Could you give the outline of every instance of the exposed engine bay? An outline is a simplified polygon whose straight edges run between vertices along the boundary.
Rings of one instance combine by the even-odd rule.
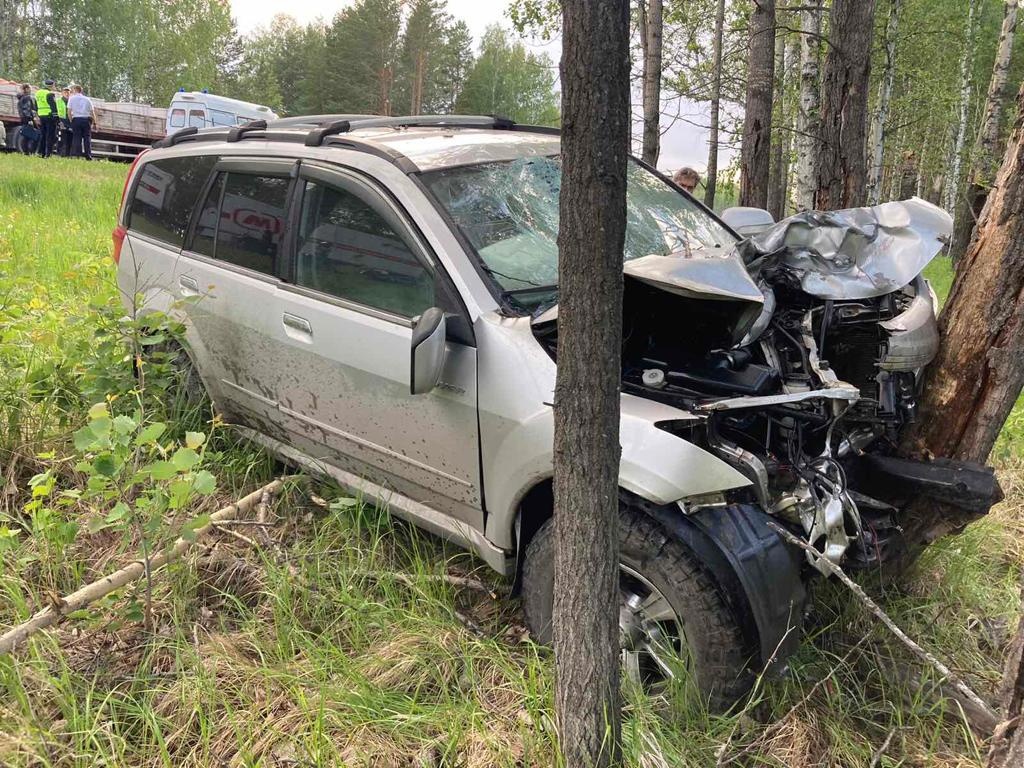
[[[915,419],[923,371],[938,352],[937,300],[921,271],[941,249],[953,226],[949,215],[937,207],[917,199],[874,207],[794,216],[731,248],[635,259],[625,264],[622,391],[664,402],[691,414],[692,418],[658,425],[708,450],[741,472],[751,485],[714,499],[686,500],[687,510],[740,501],[753,502],[797,531],[828,560],[852,567],[875,567],[901,551],[899,511],[912,497],[929,496],[983,513],[999,498],[998,485],[990,468],[953,461],[918,462],[895,457],[901,430]],[[535,319],[535,336],[554,354],[558,334],[553,312]],[[809,566],[825,573],[819,558],[808,555]]]

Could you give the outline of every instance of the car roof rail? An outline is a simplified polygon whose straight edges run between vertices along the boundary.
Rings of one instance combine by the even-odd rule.
[[[197,126],[189,126],[158,140],[152,144],[152,148],[158,148],[173,147],[178,143],[188,138],[197,134],[199,130]]]
[[[228,131],[226,139],[227,142],[237,142],[241,140],[247,132],[248,133],[266,129],[268,125],[266,119],[256,119],[237,126],[231,127]]]
[[[368,128],[402,128],[425,127],[475,128],[505,130],[514,130],[519,127],[515,122],[507,118],[493,115],[487,116],[461,115],[417,115],[419,116],[375,117],[358,118],[353,116],[320,125],[309,132],[305,142],[306,146],[320,146],[327,136]]]

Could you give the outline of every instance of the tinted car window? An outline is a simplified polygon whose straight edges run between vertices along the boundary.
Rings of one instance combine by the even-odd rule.
[[[201,210],[196,225],[191,244],[191,251],[211,257],[215,256],[214,248],[217,232],[221,199],[224,186],[225,174],[220,173],[213,183]]]
[[[289,178],[229,172],[226,176],[220,211],[216,226],[216,243],[213,256],[217,259],[268,274],[274,274],[285,222]]]
[[[193,207],[217,159],[213,156],[190,156],[155,160],[144,164],[139,172],[131,205],[129,223],[130,229],[157,238],[177,247],[182,247]]]
[[[367,204],[349,192],[317,182],[307,182],[304,190],[298,240],[296,279],[297,284],[364,305],[412,318],[435,304],[434,279],[404,240],[387,221]]]

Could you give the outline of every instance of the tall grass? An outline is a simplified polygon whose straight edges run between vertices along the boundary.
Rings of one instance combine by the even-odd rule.
[[[136,590],[128,589],[83,612],[0,662],[0,766],[308,766],[544,766],[554,762],[552,654],[530,641],[508,587],[474,560],[330,488],[318,488],[321,499],[293,492],[278,503],[267,531],[238,529],[262,544],[255,549],[224,533],[155,583],[153,631],[147,633],[131,610]],[[131,379],[130,359],[106,332],[119,314],[109,240],[125,166],[0,155],[0,595],[0,628],[24,618],[60,591],[102,574],[137,553],[105,531],[92,535],[74,525],[96,512],[73,495],[82,482],[70,437],[96,398],[122,397]],[[878,765],[980,765],[984,752],[955,706],[935,692],[925,671],[835,584],[818,583],[804,644],[781,679],[764,680],[742,712],[713,717],[675,689],[653,701],[627,689],[624,737],[628,765],[648,767],[729,764],[776,766],[866,766],[886,738],[891,744]],[[883,604],[923,646],[945,657],[985,695],[993,696],[1009,628],[1018,611],[1017,575],[1024,559],[1021,475],[1010,458],[1002,473],[1010,501],[960,536],[930,549],[907,584],[879,591]],[[259,452],[218,437],[216,468],[222,492],[197,514],[270,476],[272,462]],[[33,475],[57,472],[67,502],[52,520],[40,521],[27,511]],[[455,587],[441,577],[449,572],[481,579],[497,595]]]

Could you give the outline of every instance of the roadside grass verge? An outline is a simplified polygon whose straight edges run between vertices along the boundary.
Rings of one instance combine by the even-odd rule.
[[[0,661],[0,764],[14,766],[144,765],[149,766],[547,766],[554,762],[552,658],[528,638],[508,585],[470,557],[330,487],[318,487],[323,503],[295,490],[275,503],[272,527],[234,529],[262,544],[253,548],[222,532],[153,583],[153,626],[146,630],[137,612],[144,585],[122,590]],[[119,309],[110,258],[110,232],[126,166],[0,155],[0,630],[22,619],[51,599],[138,556],[138,536],[106,529],[90,533],[85,523],[107,510],[98,501],[72,496],[46,514],[31,505],[40,474],[52,473],[56,496],[88,485],[73,438],[94,402],[106,401],[118,413],[137,408],[129,354],[117,340]],[[742,712],[710,716],[679,685],[653,701],[627,689],[624,734],[627,763],[636,766],[867,766],[886,739],[890,745],[878,765],[981,766],[985,752],[954,703],[936,693],[932,676],[836,584],[819,583],[802,648],[783,679],[764,680]],[[1007,501],[960,536],[931,547],[906,583],[873,590],[898,623],[927,648],[943,657],[985,697],[994,697],[1005,646],[1019,610],[1018,577],[1024,558],[1024,466],[1014,452],[1023,428],[1011,420],[998,454]],[[201,515],[272,477],[273,461],[217,425],[203,424],[210,441],[203,461],[217,475],[217,491],[191,505],[189,514]],[[448,583],[445,574],[478,578],[493,594]],[[937,261],[928,272],[949,275]]]

